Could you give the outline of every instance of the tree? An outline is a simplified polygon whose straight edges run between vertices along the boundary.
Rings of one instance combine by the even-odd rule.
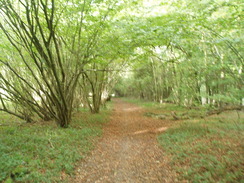
[[[149,99],[156,101],[170,101],[181,105],[185,105],[189,106],[204,103],[220,106],[226,103],[239,104],[242,99],[243,77],[243,52],[241,49],[241,44],[242,40],[240,20],[241,16],[241,4],[239,0],[227,2],[221,0],[211,1],[191,1],[180,0],[176,1],[155,1],[154,5],[165,11],[151,11],[146,14],[147,8],[140,7],[143,3],[138,5],[139,11],[134,10],[132,15],[128,18],[124,18],[126,29],[133,45],[135,45],[134,50],[136,55],[134,68],[135,72],[134,76],[135,82],[131,82],[132,86],[127,87],[132,95],[140,93],[145,90],[141,95],[144,97],[146,93],[153,91],[153,95],[147,95]],[[136,88],[135,86],[136,81],[140,83]],[[130,88],[134,88],[132,94]]]
[[[0,12],[2,16],[0,26],[7,39],[11,45],[11,49],[7,49],[8,52],[0,58],[1,68],[4,72],[0,74],[1,110],[17,116],[28,121],[32,121],[32,116],[37,115],[44,119],[48,119],[52,118],[62,127],[66,127],[70,124],[73,107],[73,102],[75,97],[77,84],[82,73],[84,73],[84,66],[89,63],[92,59],[98,38],[102,31],[101,24],[106,21],[112,6],[115,6],[116,2],[111,3],[107,1],[107,5],[104,1],[95,2],[88,0],[73,2],[66,1],[42,0],[30,0],[26,1],[18,0],[12,1],[4,0],[0,2]],[[12,107],[18,106],[17,110]],[[25,115],[28,110],[28,117]],[[12,105],[8,105],[10,101]]]

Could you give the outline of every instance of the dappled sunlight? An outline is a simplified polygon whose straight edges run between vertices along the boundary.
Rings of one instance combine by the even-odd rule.
[[[156,134],[157,133],[160,133],[165,131],[169,128],[167,127],[162,127],[155,129]]]
[[[244,58],[243,51],[242,20],[244,5],[240,0],[115,0],[0,0],[0,153],[0,182],[83,182],[147,182],[151,183],[192,182],[241,182],[243,178],[243,140],[244,122],[243,65]]]
[[[141,109],[141,107],[131,107],[123,109],[123,111],[128,111],[129,112],[133,111],[137,111]]]
[[[143,130],[137,131],[133,133],[134,135],[141,134],[149,132],[149,128],[148,130]]]
[[[169,128],[167,127],[159,127],[161,128],[157,128],[152,130],[153,129],[140,130],[133,133],[133,135],[141,134],[150,133],[160,133],[165,131]]]

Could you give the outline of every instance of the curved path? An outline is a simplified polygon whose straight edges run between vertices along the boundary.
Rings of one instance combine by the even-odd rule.
[[[141,107],[116,99],[115,100],[114,110],[109,123],[104,128],[104,132],[103,136],[91,154],[87,157],[78,165],[74,182],[87,183],[153,183],[174,182],[172,172],[169,170],[167,157],[165,157],[162,148],[160,148],[157,142],[156,135],[159,132],[164,131],[169,123],[169,121],[155,119],[143,116],[145,111]]]

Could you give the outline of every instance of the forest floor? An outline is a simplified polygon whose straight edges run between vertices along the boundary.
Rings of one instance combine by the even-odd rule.
[[[157,141],[157,134],[164,131],[172,125],[172,120],[161,120],[144,116],[145,109],[137,105],[126,102],[119,99],[114,99],[114,109],[109,123],[105,125],[103,136],[97,146],[88,157],[85,158],[78,166],[76,170],[76,176],[73,182],[108,183],[112,182],[115,183],[142,183],[140,182],[149,183],[176,182],[176,177],[169,165],[169,160]]]
[[[207,182],[231,182],[235,183],[244,182],[244,155],[244,111],[234,111],[236,110],[224,112],[218,115],[206,115],[206,108],[198,107],[192,109],[171,104],[159,104],[130,99],[114,99],[114,108],[108,123],[104,124],[103,135],[98,142],[94,150],[80,162],[77,165],[74,178],[67,182],[98,183],[146,183]],[[175,119],[175,117],[180,117],[180,119]]]
[[[230,182],[237,183],[244,182],[244,110],[225,111],[218,115],[207,115],[209,108],[202,106],[189,108],[168,103],[157,103],[132,99],[113,99],[113,103],[107,104],[107,108],[102,109],[101,113],[91,115],[87,109],[82,109],[76,112],[69,128],[64,129],[57,126],[52,121],[48,122],[38,121],[32,124],[26,123],[12,116],[0,112],[0,182],[8,183],[15,182],[31,182],[36,183],[41,182],[120,183],[171,183],[204,182],[208,183],[217,182]]]

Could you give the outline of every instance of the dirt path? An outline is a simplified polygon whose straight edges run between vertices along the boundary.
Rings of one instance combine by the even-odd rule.
[[[116,99],[113,113],[110,122],[105,126],[103,138],[102,138],[93,152],[78,166],[74,182],[78,182],[83,183],[87,182],[92,183],[152,183],[175,182],[170,174],[167,164],[168,164],[168,160],[164,155],[163,151],[158,145],[156,138],[156,132],[165,130],[169,122],[162,120],[155,119],[143,116],[144,110],[138,106]]]

